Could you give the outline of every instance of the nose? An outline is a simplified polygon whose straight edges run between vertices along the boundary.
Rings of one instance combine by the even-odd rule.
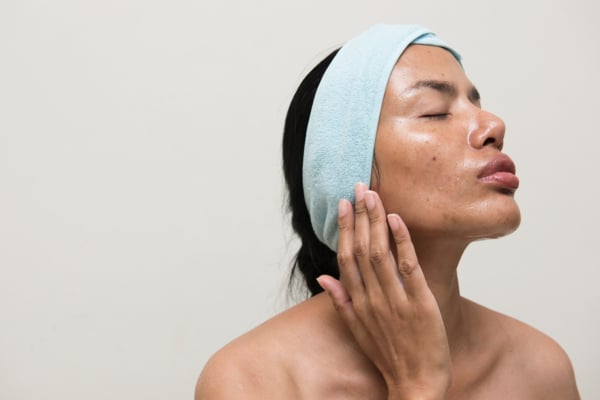
[[[504,121],[494,114],[480,109],[477,115],[472,122],[469,130],[468,141],[473,148],[480,149],[486,146],[492,146],[502,151],[505,132],[506,127]]]

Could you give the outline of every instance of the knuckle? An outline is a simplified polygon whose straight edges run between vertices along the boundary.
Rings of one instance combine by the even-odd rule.
[[[334,309],[339,313],[342,314],[344,311],[344,306],[336,301],[337,302],[333,302]]]
[[[410,238],[399,232],[395,232],[393,236],[394,241],[396,244],[397,245],[401,245],[407,242],[408,241],[410,241]]]
[[[352,259],[351,255],[345,252],[338,252],[337,255],[337,261],[340,268],[344,268],[350,265],[351,259]]]
[[[378,316],[382,316],[386,314],[387,310],[387,308],[384,302],[379,298],[375,299],[371,299],[371,311],[374,315]]]
[[[398,269],[402,275],[406,276],[410,276],[418,267],[418,263],[414,260],[408,259],[401,259],[398,263]]]
[[[382,215],[376,210],[368,214],[370,223],[378,223],[382,221]]]
[[[362,202],[357,202],[355,206],[355,214],[357,215],[366,214],[367,212],[366,206],[365,206],[364,202],[360,201]]]
[[[386,256],[386,251],[382,248],[378,246],[371,248],[370,254],[369,256],[370,260],[373,265],[380,265],[384,263]]]
[[[367,255],[368,253],[368,247],[367,243],[363,240],[357,240],[354,245],[354,251],[357,257],[363,257]]]
[[[346,218],[338,216],[338,227],[340,231],[346,231],[350,229],[351,228],[350,224],[346,221]]]
[[[359,314],[363,315],[369,312],[368,309],[369,309],[369,305],[366,297],[364,296],[360,296],[352,299],[353,306],[354,308]]]

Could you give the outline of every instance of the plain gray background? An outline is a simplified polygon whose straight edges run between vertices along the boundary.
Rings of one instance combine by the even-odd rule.
[[[467,252],[460,269],[463,293],[474,300],[528,322],[555,338],[571,356],[583,398],[600,398],[598,374],[600,325],[598,237],[600,193],[598,180],[600,65],[598,7],[592,0],[530,1],[314,1],[159,1],[137,0],[80,1],[0,1],[0,399],[191,399],[196,379],[207,358],[222,345],[290,304],[286,296],[286,277],[295,245],[284,215],[280,152],[281,131],[287,105],[302,76],[328,52],[375,22],[420,23],[433,29],[463,55],[466,71],[482,93],[484,107],[502,116],[508,125],[505,150],[516,161],[521,183],[517,196],[524,217],[521,228],[508,238],[474,244]]]

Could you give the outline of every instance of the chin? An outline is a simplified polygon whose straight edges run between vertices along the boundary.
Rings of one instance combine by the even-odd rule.
[[[519,226],[521,221],[521,215],[517,202],[511,201],[510,202],[494,203],[488,203],[482,207],[475,213],[470,215],[468,219],[463,221],[465,229],[463,233],[465,238],[469,240],[479,240],[497,238],[508,235],[515,231]]]
[[[521,216],[519,208],[515,205],[514,209],[509,212],[505,212],[498,215],[493,219],[489,225],[484,228],[482,234],[478,235],[479,239],[503,237],[512,233],[520,226]]]

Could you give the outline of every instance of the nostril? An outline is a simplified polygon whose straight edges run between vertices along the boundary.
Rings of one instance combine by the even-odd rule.
[[[492,137],[489,137],[484,141],[483,146],[485,146],[490,144],[494,144],[496,140]]]

